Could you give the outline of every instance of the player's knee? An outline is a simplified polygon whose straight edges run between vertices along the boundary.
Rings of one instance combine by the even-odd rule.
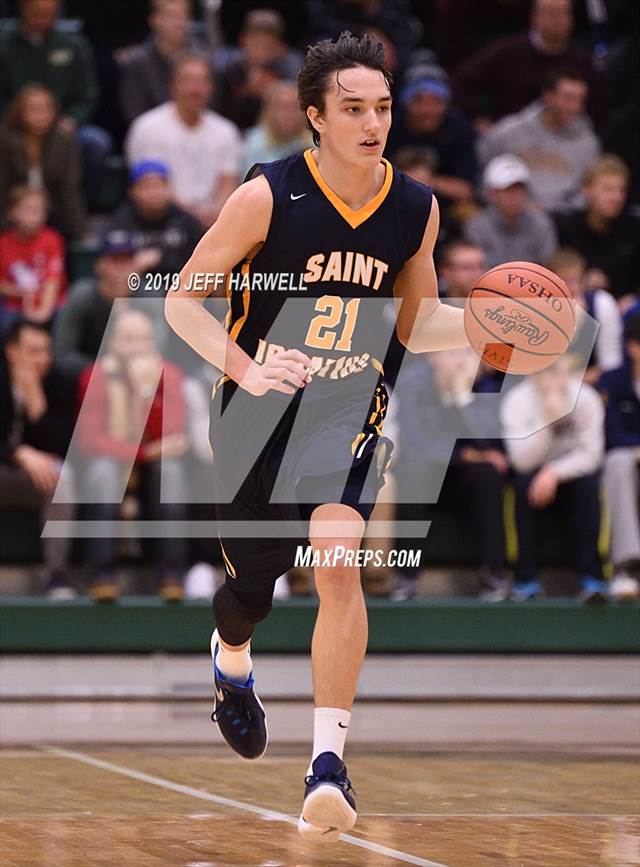
[[[334,540],[323,540],[323,544],[315,549],[319,552],[319,562],[314,571],[316,587],[320,596],[324,593],[337,592],[342,593],[356,587],[360,588],[360,565],[358,561],[358,547],[346,543],[344,538]]]
[[[226,582],[215,593],[212,604],[214,616],[219,633],[225,642],[233,646],[243,644],[251,638],[256,624],[268,616],[271,610],[273,590],[266,590],[253,593],[244,593],[231,588]]]

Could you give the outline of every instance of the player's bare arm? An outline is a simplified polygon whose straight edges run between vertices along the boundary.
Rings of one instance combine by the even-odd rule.
[[[208,230],[195,249],[193,254],[181,272],[179,288],[168,295],[165,304],[165,314],[168,322],[177,334],[207,361],[223,371],[243,388],[257,397],[272,389],[290,395],[311,379],[307,372],[311,365],[311,359],[303,353],[294,349],[277,353],[266,363],[259,365],[231,338],[223,326],[202,304],[210,295],[223,295],[225,280],[213,281],[206,287],[195,278],[198,274],[227,275],[237,263],[255,253],[267,236],[273,204],[272,193],[265,178],[258,177],[242,185],[229,197],[214,225]]]
[[[463,310],[442,304],[438,296],[437,278],[433,258],[433,253],[439,230],[439,211],[437,200],[433,197],[431,209],[420,248],[404,265],[394,285],[394,297],[401,300],[396,327],[399,339],[407,349],[414,353],[459,348],[470,345],[463,324]]]

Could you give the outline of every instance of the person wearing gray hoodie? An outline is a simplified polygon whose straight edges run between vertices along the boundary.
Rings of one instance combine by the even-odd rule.
[[[545,81],[540,99],[532,103],[519,112],[504,118],[492,126],[478,143],[478,155],[483,167],[495,156],[506,153],[514,154],[524,161],[530,172],[530,189],[535,200],[544,210],[556,213],[569,213],[582,205],[581,186],[586,171],[599,154],[600,145],[584,109],[588,90],[587,84],[581,74],[568,69],[558,69],[551,73]]]

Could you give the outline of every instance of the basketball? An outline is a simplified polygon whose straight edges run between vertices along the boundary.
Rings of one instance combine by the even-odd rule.
[[[574,335],[576,324],[573,296],[565,282],[551,271],[535,263],[514,261],[496,266],[481,276],[468,296],[464,312],[464,326],[470,344],[486,363],[498,370],[518,374],[531,374],[547,368],[567,349]]]

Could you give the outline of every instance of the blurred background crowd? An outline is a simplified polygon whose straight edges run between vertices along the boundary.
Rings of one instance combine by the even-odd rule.
[[[435,189],[443,215],[437,263],[442,298],[464,299],[484,270],[503,261],[526,260],[547,265],[569,284],[581,309],[600,324],[594,346],[586,317],[568,356],[552,368],[502,389],[499,437],[481,394],[500,391],[504,378],[481,368],[471,350],[414,357],[401,374],[385,431],[396,440],[395,463],[387,483],[398,491],[445,476],[438,504],[380,503],[380,516],[433,521],[428,539],[397,539],[396,547],[423,547],[430,569],[367,570],[367,589],[399,599],[440,591],[475,593],[488,600],[522,600],[562,590],[592,601],[638,597],[640,573],[640,105],[637,4],[624,0],[314,0],[258,3],[247,0],[124,0],[87,4],[74,0],[0,0],[0,515],[0,560],[9,563],[43,557],[42,575],[32,588],[61,600],[83,591],[107,602],[124,590],[159,592],[167,601],[207,594],[223,575],[220,551],[211,539],[42,539],[29,534],[26,513],[42,520],[211,519],[209,484],[212,458],[207,438],[209,394],[215,374],[165,329],[161,307],[130,291],[129,276],[137,273],[158,301],[250,166],[304,150],[312,143],[296,98],[296,76],[307,45],[346,29],[382,40],[394,79],[393,123],[386,154],[401,170]],[[307,574],[292,574],[278,583],[278,593],[311,592]],[[81,473],[62,465],[72,436],[82,458]],[[452,427],[470,434],[451,448],[437,433]],[[518,440],[527,424],[540,426],[538,434]],[[171,501],[160,496],[160,463]],[[115,299],[120,313],[106,333]],[[587,369],[582,387],[576,369]]]

